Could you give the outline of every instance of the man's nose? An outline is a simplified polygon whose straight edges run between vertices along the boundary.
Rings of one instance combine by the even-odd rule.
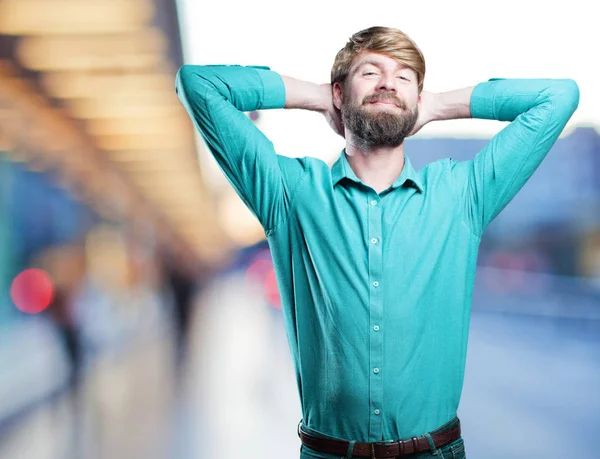
[[[382,73],[379,80],[378,89],[381,90],[386,90],[396,92],[396,88],[395,83],[396,83],[395,78],[392,74]]]

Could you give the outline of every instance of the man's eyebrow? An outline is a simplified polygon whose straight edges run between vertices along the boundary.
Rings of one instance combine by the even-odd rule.
[[[377,67],[381,67],[382,64],[379,62],[372,60],[366,60],[361,62],[357,65],[356,70],[357,70],[366,65],[372,65]]]
[[[372,65],[376,67],[380,68],[384,65],[381,62],[373,60],[366,60],[361,62],[356,66],[355,71],[357,71],[365,65]],[[400,63],[399,62],[400,67],[399,70],[410,69],[410,67],[404,64]]]

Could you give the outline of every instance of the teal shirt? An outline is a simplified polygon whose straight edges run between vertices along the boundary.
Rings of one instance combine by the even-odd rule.
[[[462,161],[443,159],[416,171],[407,156],[402,173],[388,189],[378,193],[358,179],[343,154],[331,168],[323,161],[312,157],[292,158],[277,154],[272,144],[243,112],[284,107],[286,95],[282,77],[265,67],[185,65],[179,70],[176,83],[177,93],[232,186],[264,227],[273,258],[305,425],[323,434],[356,441],[378,441],[405,438],[435,429],[457,415],[464,375],[471,303],[479,244],[485,228],[519,191],[544,158],[578,105],[579,91],[573,80],[527,79],[495,79],[476,85],[471,100],[472,117],[511,122],[472,160]]]

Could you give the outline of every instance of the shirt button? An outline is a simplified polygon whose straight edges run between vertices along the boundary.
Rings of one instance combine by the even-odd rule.
[[[377,201],[375,200],[371,200],[370,202],[371,206],[375,206],[377,205]]]
[[[375,244],[378,242],[378,239],[376,238],[372,238],[371,241],[374,245]]]
[[[380,414],[380,410],[379,409],[375,409],[374,412],[375,415],[379,415]]]
[[[380,370],[379,368],[374,368],[373,371],[375,374],[378,374]]]
[[[376,324],[373,328],[374,331],[379,331],[380,327],[377,325]]]
[[[378,281],[374,281],[372,285],[375,287],[378,287],[379,286],[379,282]]]

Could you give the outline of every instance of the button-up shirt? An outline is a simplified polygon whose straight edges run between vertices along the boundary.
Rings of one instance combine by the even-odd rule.
[[[272,254],[302,409],[303,421],[310,429],[332,436],[355,441],[382,441],[421,435],[444,424],[457,414],[464,376],[471,302],[478,250],[483,231],[529,179],[560,134],[579,102],[578,87],[573,80],[524,79],[493,79],[476,85],[470,103],[472,117],[511,122],[470,161],[440,160],[415,171],[407,155],[402,173],[389,188],[379,193],[359,180],[343,153],[331,168],[322,160],[312,157],[292,158],[279,154],[244,112],[285,107],[286,91],[281,75],[264,67],[185,65],[179,70],[176,83],[177,93],[228,180],[264,228]]]

